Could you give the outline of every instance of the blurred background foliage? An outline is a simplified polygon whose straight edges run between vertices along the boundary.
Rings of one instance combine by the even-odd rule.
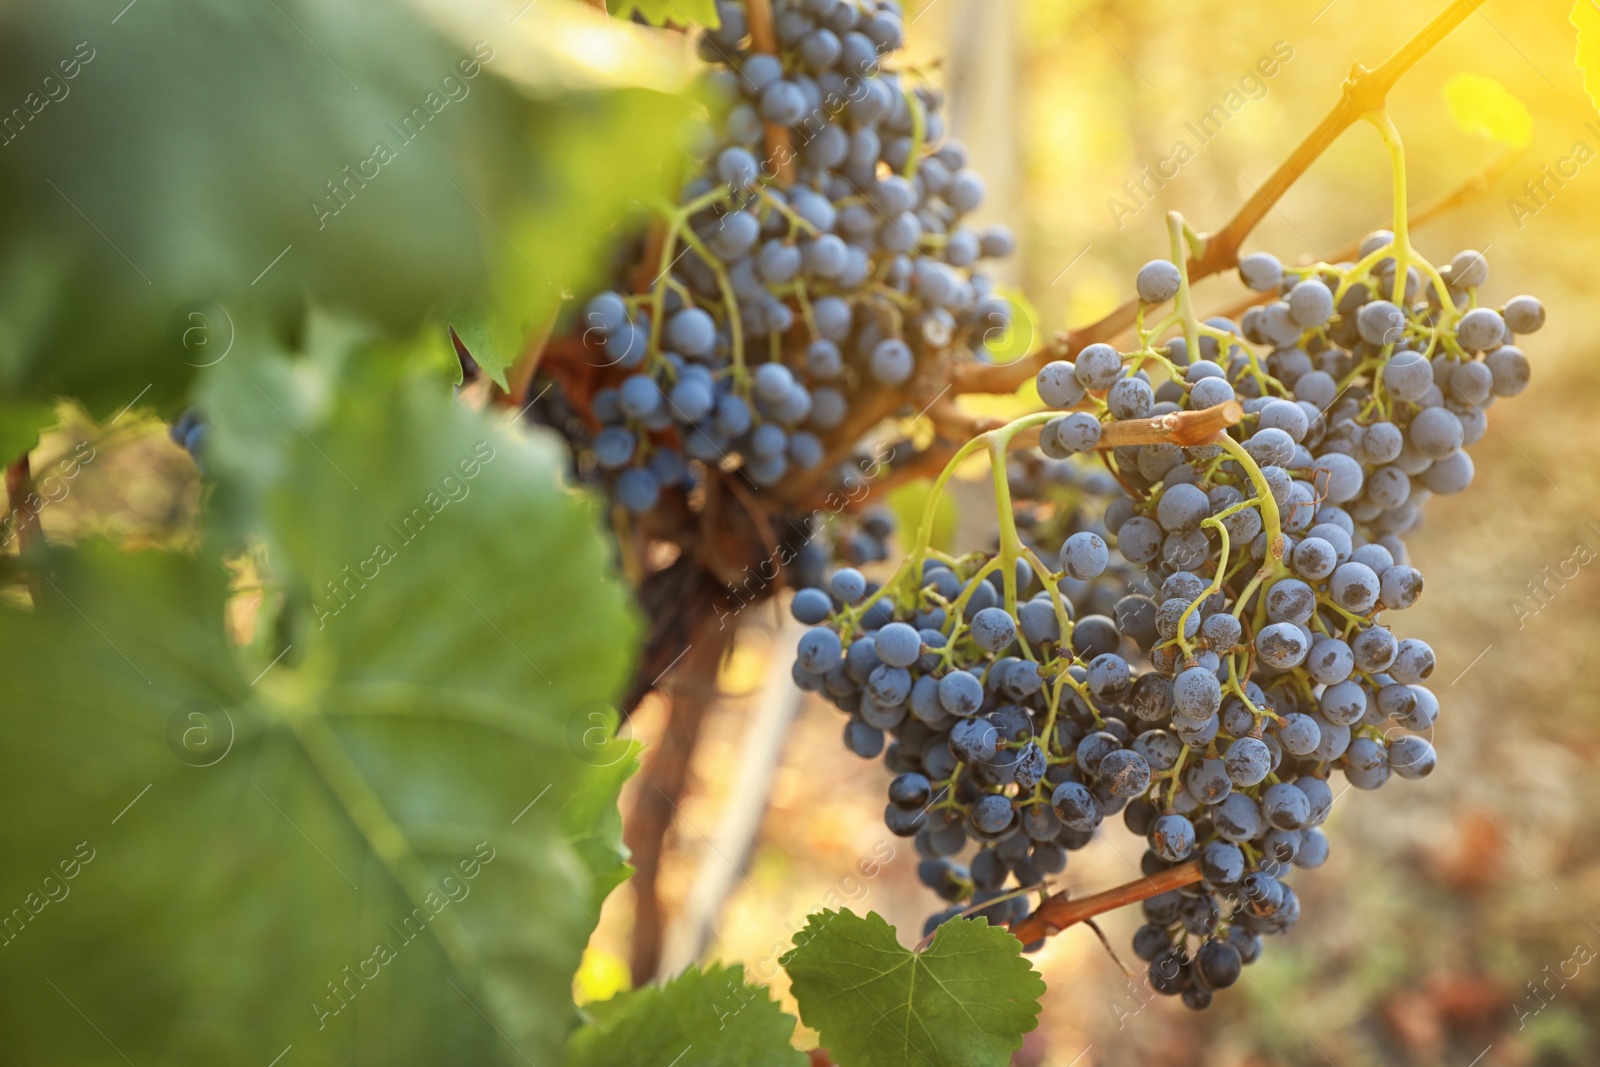
[[[85,2],[0,8],[0,278],[0,437],[10,494],[0,558],[0,668],[11,725],[0,754],[0,1029],[6,1063],[478,1063],[557,1060],[580,1019],[569,990],[603,897],[627,875],[616,796],[637,758],[629,744],[573,740],[575,717],[616,697],[634,660],[638,624],[603,537],[599,510],[567,483],[563,449],[451,395],[462,373],[445,324],[458,326],[491,374],[596,271],[632,205],[673,188],[689,101],[681,46],[576,4],[408,3],[379,8],[330,0],[175,5],[145,1],[112,10]],[[165,423],[193,404],[206,420],[187,455],[168,438]]]
[[[0,105],[60,92],[0,148],[0,440],[9,458],[49,426],[33,457],[48,540],[74,555],[59,557],[66,605],[31,617],[12,582],[0,629],[8,709],[50,723],[7,740],[0,908],[21,904],[82,838],[109,843],[0,955],[0,1027],[19,1062],[266,1062],[291,1043],[295,1063],[521,1062],[553,1062],[571,1016],[527,1010],[574,972],[579,1000],[599,1001],[626,987],[630,897],[613,893],[581,967],[577,956],[596,895],[621,876],[610,802],[631,759],[623,745],[586,764],[563,736],[573,711],[615,687],[633,631],[586,505],[558,487],[558,457],[508,440],[493,419],[427,401],[422,382],[444,385],[442,320],[459,327],[495,374],[567,290],[581,292],[626,201],[669,186],[687,49],[564,3],[421,2],[377,10],[331,0],[281,0],[260,9],[145,1],[117,10],[81,2],[0,7]],[[1462,74],[1492,77],[1527,108],[1526,143],[1491,189],[1416,235],[1435,261],[1468,246],[1488,252],[1492,298],[1536,292],[1550,310],[1526,396],[1493,410],[1473,493],[1436,500],[1413,549],[1431,584],[1402,624],[1440,651],[1439,773],[1337,803],[1331,863],[1299,881],[1307,917],[1235,993],[1197,1017],[1133,984],[1084,928],[1054,939],[1037,961],[1050,988],[1019,1064],[1535,1064],[1600,1063],[1600,868],[1586,846],[1600,830],[1600,701],[1586,671],[1600,635],[1592,561],[1600,545],[1590,414],[1600,383],[1588,321],[1600,252],[1600,119],[1574,66],[1569,5],[1492,0],[1401,82],[1390,107],[1408,143],[1414,201],[1448,192],[1509,150],[1454,118],[1447,87]],[[1022,237],[1012,276],[1044,333],[1093,320],[1124,298],[1136,267],[1164,249],[1162,214],[1180,208],[1201,231],[1220,224],[1328,108],[1352,62],[1378,63],[1433,10],[1367,1],[910,0],[911,55],[948,88],[953,132],[970,144],[991,188],[989,213]],[[789,630],[769,608],[747,612],[664,864],[674,965],[704,952],[771,984],[792,1013],[778,959],[811,911],[878,910],[909,940],[935,902],[916,882],[913,850],[878,826],[886,774],[841,750],[836,712],[809,702],[797,709],[749,860],[718,851],[723,827],[751,802],[737,779],[751,721],[785,722]],[[485,740],[356,738],[373,790],[414,797],[404,835],[426,840],[441,818],[509,824],[527,794],[512,756],[561,769],[566,795],[514,824],[530,841],[484,874],[494,913],[464,937],[513,954],[497,970],[430,953],[414,982],[361,994],[348,1032],[323,1042],[310,1002],[390,916],[382,901],[353,915],[343,875],[378,878],[386,856],[342,817],[345,800],[300,766],[288,735],[344,713],[338,687],[458,649],[461,694],[517,701],[540,734],[509,755]],[[354,602],[338,645],[316,637],[314,603],[323,573],[483,435],[512,454],[475,488],[475,521],[408,551],[406,578]],[[1321,257],[1387,220],[1389,175],[1374,133],[1361,125],[1344,135],[1246,244],[1286,258]],[[350,183],[338,216],[330,190],[481,41],[495,56],[368,185]],[[255,729],[208,779],[165,733],[196,682]],[[199,472],[151,415],[179,410],[201,372],[200,392],[232,421],[210,473],[220,484],[204,520]],[[182,627],[193,597],[221,616],[223,581],[232,582],[224,628],[193,637],[191,657],[141,684],[106,644],[158,649],[151,628]],[[1113,834],[1074,858],[1070,883],[1083,893],[1128,879],[1137,846]],[[982,486],[939,522],[957,544],[987,539]],[[399,690],[373,706],[449,717],[451,703]],[[228,332],[185,337],[195,307],[227,309]],[[609,607],[570,629],[558,606],[598,596]],[[1225,277],[1202,288],[1203,307],[1227,307],[1243,290]],[[376,500],[361,464],[410,472]],[[447,603],[465,558],[492,580]],[[649,745],[662,720],[647,703],[628,732]],[[352,349],[394,371],[364,378],[339,353]],[[559,694],[526,666],[567,664]],[[1106,917],[1111,942],[1124,945],[1136,916]],[[293,818],[268,809],[255,783],[275,785]],[[1220,103],[1228,115],[1202,138],[1190,127]],[[147,780],[144,820],[117,813]],[[566,651],[576,637],[599,650],[591,663]],[[239,357],[204,369],[238,333]],[[919,506],[914,486],[890,503],[903,514]],[[85,40],[95,56],[61,77]],[[728,887],[708,916],[703,886]]]

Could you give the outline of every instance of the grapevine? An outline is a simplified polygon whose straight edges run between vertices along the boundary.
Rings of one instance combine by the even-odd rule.
[[[1417,530],[1475,480],[1492,408],[1529,388],[1539,299],[1427,239],[1423,225],[1488,194],[1533,143],[1533,115],[1508,86],[1462,69],[1443,86],[1450,120],[1495,146],[1475,174],[1424,174],[1410,121],[1390,97],[1483,0],[1443,0],[1376,66],[1353,65],[1331,106],[1229,218],[1206,218],[1168,168],[1187,139],[1126,187],[1164,201],[1108,301],[1089,273],[1029,293],[999,260],[1036,250],[1009,203],[1045,189],[1081,201],[1085,185],[1031,164],[1023,181],[974,135],[997,119],[1015,150],[1053,153],[1062,119],[1143,94],[1136,59],[1211,78],[1243,42],[1188,41],[1217,11],[1156,28],[1148,15],[899,0],[588,0],[515,4],[12,6],[1,175],[13,210],[4,238],[0,670],[16,710],[0,763],[8,808],[0,1016],[21,1061],[995,1067],[1060,1059],[1100,972],[1058,980],[1087,926],[1119,972],[1171,1001],[1157,1033],[1095,1056],[1161,1058],[1174,1020],[1281,977],[1255,967],[1272,939],[1348,930],[1316,871],[1341,839],[1333,815],[1351,804],[1388,821],[1460,773],[1461,747],[1438,747],[1437,637],[1399,618],[1425,596]],[[1256,234],[1335,140],[1366,175],[1373,212],[1314,255],[1278,255]],[[1371,1005],[1423,1057],[1441,1058],[1430,1021],[1499,995],[1494,975],[1419,974],[1421,988]],[[1503,909],[1486,892],[1491,819],[1462,790],[1461,858],[1416,835],[1481,949],[1472,908]],[[1012,31],[1046,27],[1041,42],[1089,25],[1060,96],[1015,107],[995,61],[1059,61],[1055,43],[1011,49]],[[1208,144],[1234,114],[1286,83],[1287,40],[1260,58],[1186,132]],[[1510,203],[1519,230],[1594,154],[1579,140]],[[1400,941],[1372,920],[1416,924],[1368,853],[1362,941]],[[1599,104],[1600,15],[1573,4],[1585,93]],[[1525,588],[1543,611],[1593,555],[1589,537]],[[1522,737],[1490,777],[1567,777]],[[749,954],[743,882],[787,927]],[[1092,115],[1062,140],[1076,174],[1116,121]],[[1496,1053],[1537,1056],[1569,1041],[1546,1023]],[[1102,880],[1083,849],[1102,838],[1137,871]],[[949,57],[907,46],[941,21],[955,35]],[[1550,965],[1517,1028],[1555,1001]],[[1097,921],[1133,919],[1131,955]],[[885,916],[909,886],[915,917],[897,928]],[[1081,85],[1106,44],[1107,86]],[[1542,835],[1556,805],[1523,798]]]
[[[948,372],[960,388],[991,387],[1029,366],[1047,409],[1000,425],[962,419],[940,392],[924,408],[966,441],[937,442],[904,466],[939,460],[925,512],[894,571],[874,582],[862,571],[888,557],[889,520],[877,510],[834,539],[831,576],[813,537],[794,551],[792,613],[803,624],[793,678],[845,711],[844,746],[890,769],[886,826],[916,841],[922,882],[950,903],[923,932],[960,915],[1009,926],[1029,948],[1096,909],[1141,900],[1147,922],[1134,943],[1157,988],[1201,1009],[1300,916],[1288,871],[1322,864],[1335,772],[1362,790],[1433,770],[1433,650],[1390,631],[1386,616],[1415,604],[1424,585],[1402,542],[1429,496],[1466,489],[1487,406],[1526,387],[1529,364],[1515,342],[1544,319],[1533,297],[1480,305],[1488,264],[1471,250],[1436,268],[1411,241],[1403,145],[1381,102],[1398,76],[1474,5],[1457,2],[1382,69],[1354,74],[1339,107],[1232,224],[1208,239],[1173,212],[1166,255],[1140,270],[1125,316],[1131,344],[1069,343],[1008,367],[986,366],[986,344],[1008,326],[1010,309],[973,264],[1012,249],[1008,233],[965,226],[983,188],[959,144],[942,139],[938,92],[890,64],[901,37],[891,7],[864,18],[845,5],[777,4],[770,41],[761,14],[728,3],[700,48],[717,109],[703,169],[662,213],[655,280],[638,294],[602,293],[583,306],[584,343],[606,367],[591,405],[593,471],[624,510],[651,524],[692,504],[700,483],[741,481],[782,526],[810,529],[794,503],[851,477],[831,464],[926,382]],[[1345,261],[1294,265],[1235,250],[1271,201],[1328,140],[1359,117],[1376,130],[1390,162],[1394,220]],[[1078,904],[1055,889],[1070,856],[1116,815],[1149,845],[1141,881]],[[993,551],[951,557],[931,545],[934,517],[957,469],[980,457],[990,468],[998,532]],[[1237,320],[1198,313],[1192,284],[1233,261],[1256,299]]]

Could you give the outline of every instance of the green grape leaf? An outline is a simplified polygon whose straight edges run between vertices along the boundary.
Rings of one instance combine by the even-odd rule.
[[[693,25],[713,29],[720,27],[720,17],[714,0],[608,0],[608,9],[614,16],[631,17],[636,14],[655,26],[663,26],[669,23],[682,26]]]
[[[567,1050],[566,1067],[669,1067],[680,1062],[703,1067],[804,1067],[808,1058],[789,1044],[796,1020],[784,1012],[765,987],[745,982],[742,966],[712,966],[703,971],[691,968],[663,987],[645,987],[584,1008],[593,1021],[573,1034]]]
[[[614,801],[632,751],[604,763],[571,738],[574,712],[619,690],[638,631],[596,529],[595,507],[564,484],[561,448],[454,403],[432,365],[320,323],[308,334],[316,356],[294,361],[257,344],[210,370],[203,402],[213,430],[201,460],[216,481],[217,504],[249,494],[271,576],[252,644],[231,648],[223,628],[228,576],[213,554],[119,553],[101,546],[53,555],[39,611],[0,608],[0,660],[14,721],[0,752],[0,802],[5,804],[0,900],[24,909],[5,933],[0,1029],[18,1062],[213,1064],[282,1061],[302,1065],[556,1062],[578,1017],[569,988],[596,916],[598,895],[622,870]]]
[[[504,350],[496,340],[490,325],[488,313],[480,305],[469,305],[448,315],[448,326],[468,353],[503,389],[507,387],[505,373],[514,358],[510,352]],[[451,384],[459,385],[463,379],[459,378]],[[460,355],[452,350],[453,355]]]
[[[1569,17],[1577,32],[1575,62],[1582,74],[1585,90],[1596,109],[1600,111],[1600,11],[1591,0],[1576,0]]]
[[[586,863],[591,875],[593,892],[591,925],[598,922],[600,907],[609,893],[629,877],[634,869],[628,864],[630,852],[622,840],[622,819],[616,801],[624,782],[638,769],[641,744],[617,738],[618,708],[599,700],[577,709],[568,719],[568,746],[593,768],[584,786],[573,793],[562,808],[561,821],[567,841]]]
[[[1516,149],[1526,148],[1532,140],[1532,117],[1525,104],[1495,79],[1481,75],[1464,72],[1452,76],[1442,90],[1453,121],[1465,132],[1480,135],[1505,146]]]
[[[502,196],[514,203],[496,223],[503,239],[489,249],[494,268],[483,299],[474,301],[459,318],[468,330],[461,336],[478,364],[503,389],[507,384],[506,373],[532,334],[545,331],[567,295],[587,291],[599,281],[600,255],[618,224],[638,202],[665,191],[674,168],[661,164],[678,158],[676,146],[688,113],[686,100],[640,89],[597,93],[575,93],[542,109],[531,138],[560,166],[524,164],[523,171],[540,170],[540,188],[520,197]]]
[[[803,1023],[820,1032],[820,1040],[841,1067],[1006,1067],[1025,1033],[1034,1028],[1045,984],[1021,953],[1021,946],[1011,934],[980,919],[956,919],[941,925],[928,949],[916,954],[898,944],[894,928],[874,912],[862,919],[846,909],[813,914],[781,962],[788,973]]]
[[[0,219],[0,392],[39,401],[75,396],[100,420],[138,398],[173,414],[196,370],[222,357],[247,321],[297,322],[307,304],[360,316],[401,337],[464,301],[497,294],[502,334],[546,317],[565,291],[579,286],[617,213],[618,194],[655,190],[671,179],[660,164],[677,126],[657,119],[680,101],[638,89],[613,100],[607,86],[666,83],[662,66],[651,62],[640,81],[593,57],[616,39],[631,56],[639,30],[597,19],[578,34],[561,5],[467,4],[443,27],[439,0],[370,5],[304,0],[241,5],[223,0],[135,4],[118,14],[91,0],[65,0],[36,8],[0,7],[0,97],[16,107],[0,135],[0,178],[7,188]],[[590,52],[553,63],[540,92],[531,87],[526,56],[547,22],[564,49]],[[519,345],[513,337],[484,359],[492,375]]]

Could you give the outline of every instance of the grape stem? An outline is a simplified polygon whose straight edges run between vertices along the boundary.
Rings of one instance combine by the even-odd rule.
[[[1189,272],[1184,251],[1185,225],[1182,215],[1175,211],[1167,215],[1172,260],[1179,270],[1179,287],[1175,297],[1176,313],[1181,320],[1188,357],[1190,361],[1200,358],[1201,349],[1200,344],[1199,324],[1192,308]]]
[[[1010,930],[1023,944],[1027,945],[1058,933],[1077,923],[1086,921],[1098,915],[1201,881],[1202,877],[1198,861],[1192,860],[1172,868],[1074,901],[1062,892],[1047,898],[1034,913],[1011,926]]]
[[[1259,499],[1264,528],[1268,538],[1268,551],[1264,566],[1274,565],[1279,569],[1283,568],[1284,546],[1280,509],[1260,467],[1249,453],[1226,433],[1219,433],[1213,441],[1219,445],[1238,463],[1248,476]]]
[[[991,462],[997,471],[996,478],[997,501],[1002,490],[999,484],[1004,475],[1004,454],[1011,441],[1021,432],[1043,424],[1056,416],[1058,412],[1049,411],[1032,413],[977,435],[958,449],[935,480],[924,508],[916,539],[901,570],[902,574],[915,572],[920,578],[920,568],[929,551],[938,505],[949,482],[962,462],[981,448],[990,448]],[[1005,491],[1005,499],[1009,500],[1009,487]],[[1010,529],[1015,538],[1014,521]],[[1002,530],[1006,520],[1002,517]],[[1014,573],[1010,581],[1014,584]]]
[[[1456,309],[1445,281],[1431,263],[1416,253],[1410,242],[1407,209],[1407,179],[1403,142],[1396,126],[1387,112],[1379,110],[1364,117],[1377,128],[1390,156],[1393,186],[1394,215],[1393,230],[1393,251],[1395,265],[1392,301],[1403,308],[1406,304],[1406,286],[1410,266],[1414,264],[1427,275],[1439,298],[1442,307],[1448,315]]]
[[[687,225],[679,227],[679,235],[700,257],[716,278],[725,303],[730,334],[730,352],[733,380],[741,390],[746,387],[747,373],[745,368],[742,317],[730,276],[724,266],[708,249]],[[656,328],[654,321],[651,329]]]
[[[6,467],[5,478],[9,509],[7,518],[17,523],[19,555],[26,569],[27,579],[32,602],[36,606],[42,603],[44,585],[41,554],[45,547],[45,539],[37,509],[25,503],[34,490],[29,455],[27,451]]]
[[[779,186],[786,187],[793,181],[794,158],[789,129],[784,125],[767,122],[764,126],[764,145],[767,161],[772,164],[774,175]],[[753,52],[777,55],[778,48],[771,0],[747,0],[746,10]]]
[[[1204,409],[1169,413],[1144,419],[1116,420],[1104,425],[1097,448],[1102,451],[1127,446],[1167,443],[1187,447],[1196,447],[1210,442],[1227,428],[1240,423],[1243,418],[1243,407],[1236,401],[1227,401]]]
[[[1236,266],[1241,244],[1288,190],[1345,130],[1367,114],[1383,109],[1389,91],[1406,72],[1481,5],[1485,0],[1455,0],[1379,67],[1371,70],[1357,63],[1344,83],[1340,99],[1318,124],[1224,226],[1206,237],[1204,252],[1188,261],[1188,275],[1193,282]],[[1087,345],[1118,335],[1134,323],[1140,304],[1136,297],[1120,306],[1096,322],[1069,332],[1060,344],[1048,345],[1032,356],[1004,365],[973,363],[955,367],[952,379],[955,392],[1010,393],[1052,359],[1069,358]]]
[[[907,180],[915,179],[925,142],[927,122],[923,102],[910,85],[908,79],[902,79],[901,87],[911,118],[911,132],[912,142],[903,174]]]
[[[1509,150],[1454,187],[1408,214],[1408,231],[1414,231],[1434,220],[1485,196],[1524,154],[1521,150]],[[1276,291],[1248,294],[1233,303],[1216,310],[1212,315],[1236,320],[1252,307],[1268,303],[1281,297]],[[1330,254],[1329,263],[1351,262],[1359,258],[1359,240],[1354,240]],[[1312,268],[1301,268],[1308,274],[1320,273],[1325,263]]]
[[[1185,658],[1185,663],[1192,663],[1194,656],[1192,643],[1188,639],[1185,632],[1189,620],[1203,603],[1222,588],[1230,552],[1230,538],[1227,528],[1221,520],[1222,516],[1212,516],[1202,521],[1201,526],[1212,528],[1217,532],[1220,542],[1218,560],[1214,575],[1204,592],[1190,603],[1178,620],[1176,640]],[[1249,506],[1250,502],[1245,500],[1235,509]]]

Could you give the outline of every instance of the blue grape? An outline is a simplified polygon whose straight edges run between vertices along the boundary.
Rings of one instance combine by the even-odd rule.
[[[654,508],[660,496],[660,483],[654,473],[647,468],[635,467],[623,471],[618,477],[615,488],[616,497],[625,508],[636,514],[641,514]]]
[[[973,617],[971,627],[974,640],[983,648],[991,652],[1000,652],[1016,640],[1016,623],[1009,614],[999,607],[989,607],[981,610]]]
[[[1196,837],[1194,825],[1189,819],[1181,815],[1171,814],[1158,817],[1149,835],[1152,849],[1163,859],[1169,862],[1178,862],[1187,858],[1195,847]]]
[[[876,649],[881,661],[895,667],[910,667],[920,655],[922,642],[920,634],[912,627],[904,623],[892,622],[881,628],[876,634]]]
[[[867,689],[878,704],[885,708],[894,708],[904,704],[909,696],[912,684],[911,676],[904,668],[883,664],[873,670],[867,681]]]
[[[816,627],[809,630],[802,636],[798,645],[797,660],[804,669],[819,674],[826,673],[842,661],[841,643],[837,634],[824,627]]]
[[[634,418],[642,418],[649,415],[659,407],[663,398],[660,388],[652,378],[643,374],[637,374],[625,379],[618,391],[618,404],[623,413]]]
[[[952,175],[950,183],[945,192],[945,201],[959,214],[966,214],[975,210],[982,203],[986,190],[986,186],[981,176],[975,171],[963,168]]]
[[[905,773],[897,776],[890,784],[888,794],[891,803],[901,807],[920,808],[928,804],[932,794],[932,786],[927,777],[919,773]]]
[[[1264,742],[1259,739],[1247,736],[1235,740],[1228,747],[1224,757],[1224,763],[1227,775],[1236,787],[1247,788],[1259,784],[1271,772],[1272,764],[1271,754]]]
[[[982,683],[973,675],[963,671],[954,671],[939,680],[939,700],[944,709],[952,715],[961,716],[970,716],[976,713],[982,705],[984,694]]]
[[[1135,285],[1140,299],[1148,303],[1159,304],[1171,299],[1177,294],[1181,283],[1181,276],[1177,266],[1166,260],[1154,260],[1144,265],[1137,274]]]
[[[616,469],[626,466],[632,459],[636,446],[636,439],[633,433],[623,427],[611,426],[601,430],[594,439],[594,448],[597,459],[601,466],[608,469]]]
[[[586,327],[599,330],[603,335],[608,335],[615,331],[628,321],[627,309],[621,295],[609,291],[598,294],[585,305],[582,320]]]
[[[746,211],[735,211],[721,218],[717,229],[708,237],[707,242],[711,249],[725,260],[732,261],[744,256],[753,248],[760,235],[760,223],[754,215]]]
[[[1307,826],[1311,818],[1310,802],[1305,793],[1290,783],[1277,783],[1266,788],[1261,797],[1261,811],[1267,822],[1277,829],[1298,830]]]
[[[981,718],[967,718],[957,723],[952,729],[950,735],[950,748],[957,756],[968,763],[986,762],[992,758],[998,750],[999,736],[993,725]]]
[[[1057,786],[1052,795],[1052,806],[1058,816],[1067,827],[1084,832],[1092,832],[1103,819],[1093,796],[1087,788],[1078,782],[1064,782]]]
[[[973,825],[982,832],[992,835],[1001,833],[1010,825],[1014,818],[1014,813],[1010,800],[1003,796],[990,794],[981,798],[974,804],[972,812]]]
[[[781,427],[773,423],[765,423],[752,433],[750,439],[750,452],[756,458],[769,460],[783,456],[788,447],[788,436]]]
[[[1107,754],[1099,763],[1097,774],[1108,784],[1113,795],[1120,797],[1134,797],[1143,793],[1149,786],[1151,779],[1150,766],[1140,754],[1128,749],[1120,749]]]
[[[791,603],[791,612],[797,621],[810,625],[821,623],[830,616],[833,610],[832,601],[823,590],[812,588],[804,588],[797,591]]]
[[[788,462],[783,454],[770,457],[754,457],[747,461],[744,469],[749,478],[759,486],[772,486],[780,482],[787,472]]]
[[[1087,580],[1095,578],[1104,572],[1109,562],[1109,550],[1104,540],[1092,531],[1082,531],[1069,536],[1060,549],[1060,561],[1067,574],[1076,579]]]
[[[682,455],[669,448],[658,448],[653,450],[647,462],[649,467],[663,487],[681,485],[688,477],[688,468]]]
[[[710,314],[701,309],[692,307],[680,310],[667,319],[663,336],[668,347],[692,358],[711,354],[716,339],[715,324]]]
[[[881,342],[874,348],[871,358],[871,372],[874,379],[884,385],[893,386],[902,384],[910,378],[914,368],[914,360],[910,348],[902,341],[896,338],[890,338]]]
[[[780,363],[764,363],[757,367],[754,373],[752,389],[757,397],[772,403],[781,402],[795,383],[789,368]]]
[[[697,422],[711,412],[715,403],[715,395],[712,387],[700,378],[684,376],[672,387],[666,398],[676,416],[684,422]]]
[[[1310,651],[1310,643],[1298,626],[1288,622],[1277,622],[1264,627],[1256,637],[1255,647],[1263,662],[1275,668],[1285,670],[1299,665]]]
[[[815,435],[805,431],[799,431],[792,435],[789,441],[788,456],[795,467],[805,470],[815,468],[821,464],[825,456],[825,448],[821,440]]]
[[[833,596],[843,603],[852,605],[865,595],[866,586],[865,579],[859,571],[853,568],[842,568],[833,575],[830,582],[830,588]]]
[[[848,749],[863,759],[873,759],[882,752],[884,745],[884,732],[858,720],[852,720],[845,728],[845,744]]]

